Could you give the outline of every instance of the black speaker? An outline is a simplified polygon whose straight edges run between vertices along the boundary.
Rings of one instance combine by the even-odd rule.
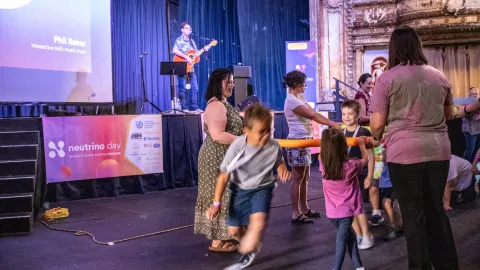
[[[249,87],[248,80],[252,75],[250,66],[244,66],[234,65],[227,68],[232,71],[233,74],[235,87],[234,86],[233,94],[229,101],[234,107],[242,102],[248,98],[246,97],[253,95],[253,87],[250,88],[251,94],[249,91]]]

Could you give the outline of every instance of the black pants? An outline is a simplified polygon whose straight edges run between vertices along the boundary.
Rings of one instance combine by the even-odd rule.
[[[432,269],[432,265],[437,270],[458,269],[458,258],[449,220],[444,210],[442,201],[449,168],[449,160],[445,161],[435,161],[404,165],[402,164],[388,163],[388,167],[392,184],[397,196],[402,215],[405,235],[407,242],[409,269]]]

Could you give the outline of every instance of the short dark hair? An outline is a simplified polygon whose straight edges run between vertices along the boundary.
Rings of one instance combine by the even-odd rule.
[[[359,79],[357,83],[359,86],[360,88],[362,83],[363,85],[367,80],[369,78],[373,78],[373,76],[369,73],[366,73],[362,74],[359,78]]]
[[[248,128],[253,128],[253,124],[255,121],[263,123],[267,123],[268,127],[272,124],[273,118],[268,108],[259,103],[249,106],[245,112],[244,121],[244,126]]]
[[[321,146],[321,150],[320,154],[323,170],[323,178],[330,180],[339,180],[343,179],[344,175],[343,166],[344,162],[348,159],[348,148],[345,137],[342,131],[335,129],[327,128],[322,133]]]
[[[215,97],[219,100],[221,101],[222,99],[223,81],[231,75],[232,75],[232,72],[228,69],[221,68],[213,71],[210,76],[208,81],[206,95],[205,93],[205,98],[207,102],[213,97]]]
[[[406,26],[400,26],[394,30],[391,36],[389,44],[389,66],[392,67],[399,65],[405,66],[406,65],[427,65],[428,61],[424,54],[422,50],[422,44],[420,38],[417,33],[412,27]]]
[[[346,100],[348,101],[344,101],[341,106],[342,110],[344,108],[348,108],[353,109],[356,113],[358,117],[360,114],[360,110],[361,106],[359,102],[355,100]]]
[[[185,22],[181,22],[180,24],[182,30],[186,25],[191,25],[189,23],[184,21]]]
[[[290,88],[294,88],[299,86],[305,83],[307,76],[302,72],[295,70],[288,73],[284,76],[282,84],[284,88],[287,88],[287,86]]]

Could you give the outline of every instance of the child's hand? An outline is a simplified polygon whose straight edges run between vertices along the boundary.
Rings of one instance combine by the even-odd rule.
[[[371,144],[374,148],[378,147],[381,143],[380,141],[376,141],[375,138],[374,140],[372,136],[371,143]]]
[[[219,206],[215,206],[212,204],[209,209],[208,208],[206,215],[207,213],[207,218],[210,220],[212,220],[217,217],[221,210],[221,207]]]
[[[331,127],[333,129],[342,130],[341,124],[337,123],[333,123]]]
[[[360,147],[365,147],[366,136],[365,138],[365,136],[362,136],[358,137],[358,142]]]
[[[472,170],[473,174],[479,174],[479,172],[476,164],[472,164]]]
[[[283,183],[290,179],[291,175],[291,174],[288,170],[285,163],[284,162],[280,164],[277,169],[278,177]]]
[[[448,211],[452,211],[454,209],[448,204],[444,204],[444,210]]]
[[[367,177],[364,181],[364,189],[367,189],[371,187],[372,185],[372,179],[371,177]]]

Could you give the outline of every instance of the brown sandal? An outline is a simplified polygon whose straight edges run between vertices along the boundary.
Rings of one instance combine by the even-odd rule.
[[[216,247],[211,246],[210,244],[209,249],[209,250],[213,252],[236,252],[238,248],[238,246],[229,241],[222,240]]]

